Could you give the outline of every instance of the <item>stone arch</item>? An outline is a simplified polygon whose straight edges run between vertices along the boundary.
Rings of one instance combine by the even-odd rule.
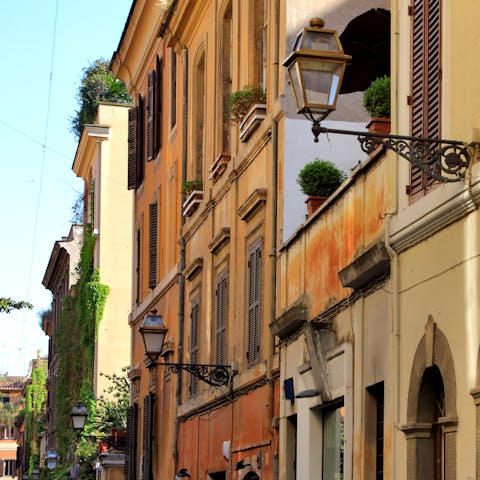
[[[475,406],[476,426],[476,457],[475,461],[476,467],[476,479],[480,478],[480,346],[477,353],[477,360],[476,373],[475,386],[470,392],[471,396],[472,395]]]
[[[441,439],[444,451],[444,478],[455,480],[456,476],[456,433],[458,421],[456,407],[456,381],[453,357],[446,337],[430,316],[425,327],[425,333],[419,343],[414,358],[410,378],[407,408],[407,424],[402,427],[407,439],[407,479],[412,480],[419,480],[423,478],[431,478],[428,466],[424,467],[427,462],[422,461],[427,455],[432,453],[435,432],[437,428],[441,430]],[[424,399],[426,390],[432,395],[441,396],[441,411],[438,416],[429,418],[426,413],[431,402]]]

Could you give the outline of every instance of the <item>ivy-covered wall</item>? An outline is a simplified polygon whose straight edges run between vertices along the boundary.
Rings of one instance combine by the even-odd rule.
[[[56,401],[55,435],[57,446],[57,452],[62,467],[73,466],[75,459],[75,448],[71,447],[77,443],[76,433],[72,430],[70,412],[76,401],[80,401],[86,406],[89,413],[93,414],[95,407],[93,395],[93,374],[95,339],[96,332],[102,317],[109,290],[108,286],[101,283],[98,269],[93,267],[95,241],[90,224],[84,227],[84,238],[78,266],[79,280],[69,296],[64,299],[61,320],[56,333],[57,359]]]

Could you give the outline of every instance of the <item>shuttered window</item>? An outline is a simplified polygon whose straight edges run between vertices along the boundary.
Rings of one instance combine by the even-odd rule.
[[[155,110],[154,97],[155,75],[155,71],[148,72],[147,102],[147,137],[146,141],[147,153],[147,161],[151,161],[154,157],[154,143],[153,139],[154,133],[154,116]]]
[[[158,240],[158,203],[156,202],[151,204],[150,203],[149,216],[149,288],[154,289],[157,283],[157,262]]]
[[[148,73],[147,98],[147,136],[146,140],[147,156],[147,162],[155,159],[160,151],[162,134],[161,127],[162,105],[162,61],[157,57],[156,65],[156,69]]]
[[[216,293],[216,313],[215,356],[215,363],[222,365],[226,364],[227,333],[227,319],[228,297],[227,273],[223,273],[217,280]]]
[[[139,228],[136,233],[136,257],[135,259],[136,263],[135,268],[135,278],[136,304],[138,305],[140,304],[141,284],[141,233]]]
[[[138,404],[133,404],[127,408],[127,427],[126,450],[125,463],[124,468],[125,480],[137,480],[137,442],[138,420]]]
[[[411,11],[412,17],[412,84],[411,107],[411,127],[413,136],[432,138],[441,138],[440,122],[441,96],[441,15],[440,0],[413,0]],[[434,182],[417,168],[412,165],[409,192],[412,198],[424,195],[431,187]]]
[[[143,480],[153,480],[153,449],[154,427],[154,417],[155,397],[154,393],[150,393],[144,397],[144,406],[143,429]]]
[[[137,189],[142,183],[144,176],[144,150],[143,146],[144,140],[144,106],[142,97],[139,95],[138,102],[138,106],[129,109],[128,120],[128,174],[127,185],[128,189]]]
[[[171,51],[171,93],[170,104],[171,108],[170,115],[170,128],[173,128],[176,124],[177,118],[177,60],[177,56],[173,48]]]
[[[248,257],[248,334],[247,357],[247,362],[249,367],[258,363],[260,359],[260,344],[261,300],[261,287],[262,265],[262,253],[261,242],[258,242],[250,249]]]
[[[199,340],[199,328],[200,300],[201,299],[197,298],[192,301],[191,306],[191,312],[190,316],[191,322],[190,353],[190,363],[194,364],[198,362]],[[197,393],[198,387],[198,380],[196,376],[190,375],[190,394],[193,395]]]
[[[137,107],[131,107],[128,112],[128,178],[127,185],[128,189],[135,189],[137,185],[136,167],[137,163],[137,119],[137,115],[138,111]]]

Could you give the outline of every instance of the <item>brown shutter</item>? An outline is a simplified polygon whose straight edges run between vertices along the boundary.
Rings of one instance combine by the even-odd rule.
[[[157,283],[157,261],[158,239],[158,203],[156,202],[151,204],[150,203],[149,222],[150,226],[149,235],[149,288],[154,289]]]
[[[153,142],[154,156],[158,155],[162,145],[162,94],[163,84],[162,79],[163,77],[162,62],[157,56],[156,67],[155,83],[154,94],[154,121],[153,119],[154,129]]]
[[[259,362],[260,357],[260,331],[261,309],[261,276],[262,272],[261,243],[259,242],[253,246],[249,253],[248,268],[248,340],[247,361],[249,367]]]
[[[137,107],[129,108],[128,115],[128,174],[127,189],[136,189],[136,180],[137,176],[136,172],[137,158]]]
[[[439,0],[414,0],[412,14],[412,85],[411,126],[413,136],[432,138],[440,138],[441,134],[440,123],[441,89],[441,13]],[[412,197],[424,195],[429,188],[434,182],[417,168],[412,166],[409,192]]]
[[[194,364],[198,362],[199,338],[199,312],[200,300],[201,299],[197,298],[192,301],[191,306],[191,312],[190,316],[191,320],[191,327],[190,350],[190,363]],[[198,384],[197,378],[192,375],[190,377],[190,394],[193,395],[197,392],[197,388]]]
[[[153,444],[154,422],[154,414],[155,394],[150,393],[144,397],[144,411],[143,434],[143,480],[153,480]]]
[[[126,450],[125,463],[124,468],[125,480],[136,480],[137,476],[136,475],[137,461],[136,463],[137,451],[138,408],[137,404],[130,405],[127,410],[127,427]]]
[[[148,80],[147,103],[147,136],[146,141],[147,157],[147,161],[151,161],[154,157],[154,124],[155,106],[154,97],[155,75],[155,71],[150,71],[148,74]]]
[[[141,96],[138,97],[137,120],[137,130],[136,153],[136,189],[140,186],[143,180],[144,176],[144,144],[145,138],[144,113],[145,113],[143,100]]]
[[[227,318],[227,311],[228,305],[227,301],[228,297],[227,280],[227,274],[223,273],[218,279],[216,291],[216,349],[215,351],[216,355],[215,364],[226,364]]]

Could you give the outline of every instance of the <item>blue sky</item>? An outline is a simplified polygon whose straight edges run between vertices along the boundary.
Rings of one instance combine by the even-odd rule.
[[[54,242],[68,234],[72,216],[71,207],[84,187],[71,170],[77,142],[70,130],[70,118],[78,107],[76,94],[84,68],[98,58],[110,59],[117,46],[130,9],[132,0],[1,0],[0,63],[2,70],[0,77],[0,172],[2,180],[0,196],[2,230],[0,237],[0,296],[31,301],[35,310],[0,314],[0,373],[23,375],[27,372],[28,364],[39,348],[46,355],[48,342],[39,325],[39,312],[48,308],[51,301],[51,295],[41,284]]]

